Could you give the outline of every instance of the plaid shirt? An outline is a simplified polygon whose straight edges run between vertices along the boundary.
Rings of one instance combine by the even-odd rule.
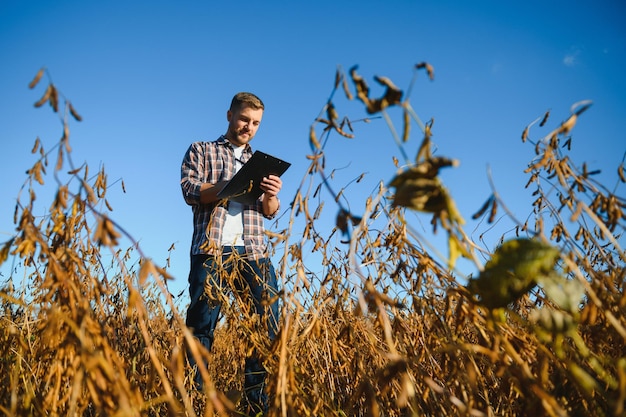
[[[191,249],[191,255],[205,254],[214,254],[221,246],[222,229],[228,212],[227,200],[220,200],[207,204],[200,204],[200,186],[205,183],[215,183],[219,181],[231,179],[235,174],[235,160],[234,151],[228,140],[223,135],[214,142],[195,142],[190,145],[184,157],[181,167],[181,188],[186,203],[192,207],[194,228]],[[243,205],[244,244],[247,253],[255,258],[266,257],[266,250],[264,228],[264,218],[273,218],[275,213],[269,216],[263,214],[261,198],[253,205]],[[251,145],[246,145],[240,160],[244,163],[252,156]]]

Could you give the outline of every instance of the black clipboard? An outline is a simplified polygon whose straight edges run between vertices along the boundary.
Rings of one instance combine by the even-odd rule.
[[[246,162],[229,182],[217,194],[217,198],[224,199],[250,205],[254,204],[263,192],[260,187],[260,183],[265,176],[272,175],[281,176],[291,165],[291,164],[273,156],[257,150],[253,154],[251,158]]]

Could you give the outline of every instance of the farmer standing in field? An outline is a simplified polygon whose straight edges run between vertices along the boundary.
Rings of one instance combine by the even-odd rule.
[[[227,112],[228,130],[215,141],[192,143],[185,154],[181,168],[181,186],[185,202],[192,207],[194,228],[191,249],[191,264],[189,277],[190,299],[186,322],[195,336],[209,352],[214,341],[214,333],[219,317],[221,305],[219,299],[220,292],[229,287],[242,298],[253,314],[258,314],[268,331],[270,339],[274,339],[277,331],[278,303],[263,303],[277,295],[277,281],[275,271],[267,252],[264,230],[264,218],[272,219],[279,210],[278,194],[282,187],[282,180],[276,175],[265,176],[260,185],[263,193],[254,204],[249,205],[218,198],[217,194],[252,155],[250,143],[259,128],[264,111],[264,103],[254,94],[243,92],[235,95]],[[245,360],[244,401],[252,414],[268,409],[267,398],[263,390],[265,383],[266,371],[259,357],[253,355]],[[195,378],[196,386],[202,388],[202,379],[200,373],[196,371]],[[192,366],[196,365],[191,357]]]

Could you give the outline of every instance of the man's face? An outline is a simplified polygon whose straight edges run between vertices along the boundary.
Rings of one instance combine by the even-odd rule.
[[[228,129],[226,136],[229,141],[235,146],[242,146],[249,142],[255,135],[259,127],[263,114],[263,109],[258,109],[256,110],[244,104],[239,110],[233,112],[229,110],[227,113]]]

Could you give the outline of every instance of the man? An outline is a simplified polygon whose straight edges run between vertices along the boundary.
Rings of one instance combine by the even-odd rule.
[[[279,210],[280,203],[277,196],[282,187],[282,181],[278,176],[270,175],[262,179],[260,186],[264,193],[253,205],[246,205],[218,198],[217,194],[252,155],[249,143],[254,137],[260,125],[264,110],[264,103],[254,94],[243,92],[235,95],[227,112],[228,127],[226,133],[213,142],[196,142],[191,144],[184,157],[181,168],[181,187],[185,201],[192,207],[194,228],[191,249],[191,265],[189,279],[191,300],[187,313],[186,323],[206,349],[210,351],[214,340],[214,333],[220,314],[219,292],[226,288],[230,288],[245,301],[267,327],[270,339],[274,339],[277,331],[278,303],[261,302],[277,295],[277,279],[271,260],[267,257],[264,230],[264,218],[272,219]],[[263,390],[266,372],[259,358],[253,355],[245,360],[244,398],[253,413],[266,410],[267,400]],[[196,386],[201,387],[203,382],[200,373],[196,371]],[[209,294],[205,293],[205,283],[209,285]]]

